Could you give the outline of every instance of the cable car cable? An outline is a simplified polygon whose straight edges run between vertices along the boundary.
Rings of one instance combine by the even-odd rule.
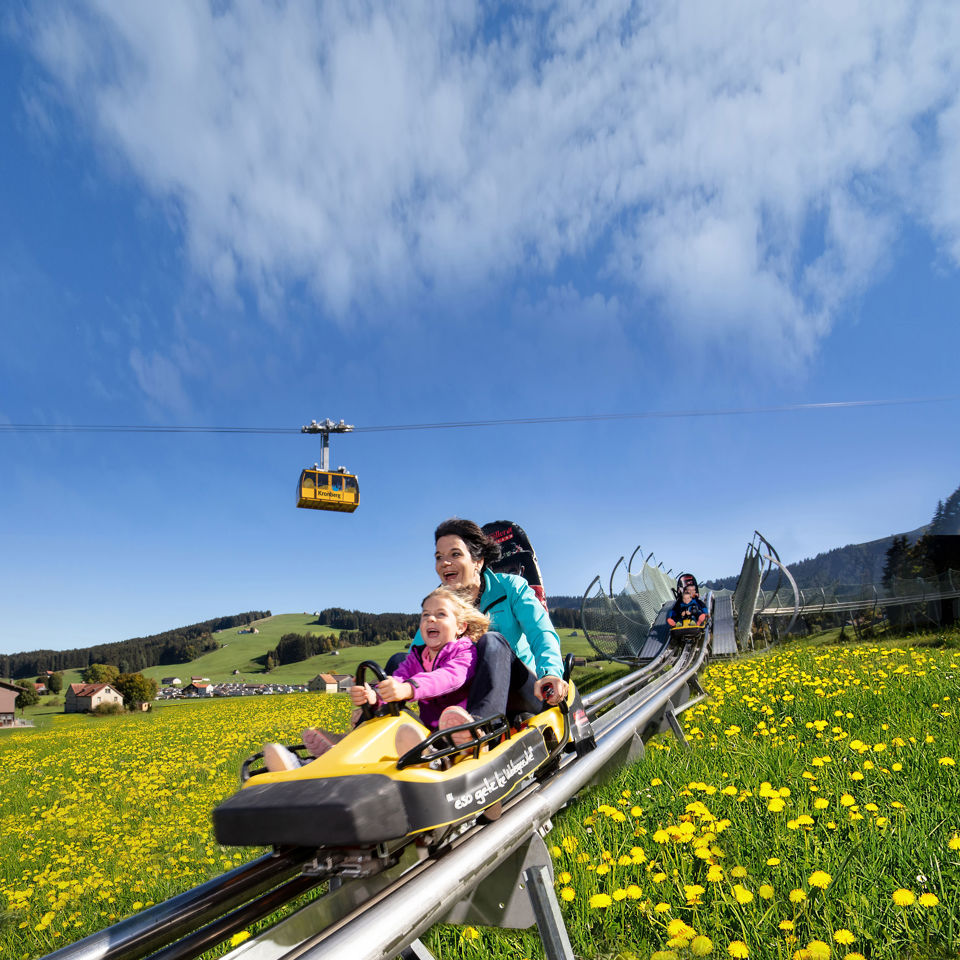
[[[592,414],[564,416],[508,418],[465,421],[364,426],[355,426],[353,433],[388,432],[563,423],[610,422],[637,419],[670,419],[739,416],[754,414],[781,413],[887,406],[898,406],[946,402],[957,400],[957,395],[944,397],[820,402],[789,404],[766,407],[731,408],[715,410],[648,411],[633,413]],[[287,427],[140,425],[128,424],[52,424],[0,423],[0,433],[195,433],[257,435],[301,434],[301,428]]]

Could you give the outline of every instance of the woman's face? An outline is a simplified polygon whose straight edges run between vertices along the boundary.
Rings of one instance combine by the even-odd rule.
[[[482,561],[472,559],[466,544],[460,537],[453,535],[441,536],[436,542],[435,564],[438,575],[442,584],[451,588],[466,587],[479,587],[481,580]]]
[[[462,632],[463,625],[457,622],[456,615],[452,605],[448,600],[438,597],[430,597],[423,605],[420,621],[420,628],[421,636],[430,650],[435,652],[454,639]]]

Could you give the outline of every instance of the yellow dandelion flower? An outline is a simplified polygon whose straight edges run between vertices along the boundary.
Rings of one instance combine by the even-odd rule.
[[[849,945],[855,941],[855,937],[852,932],[844,928],[834,931],[833,938],[838,944],[845,945]]]
[[[928,907],[937,906],[940,902],[938,897],[932,893],[923,893],[918,897],[918,902],[921,906]]]
[[[758,893],[760,897],[767,900],[772,899],[775,893],[774,887],[769,884],[764,884],[759,887]]]
[[[795,925],[793,921],[786,919],[779,923],[779,929],[787,932],[794,931]]]
[[[575,890],[568,886],[561,888],[560,895],[565,902],[570,902],[574,900],[576,895]]]
[[[710,954],[713,949],[713,943],[708,937],[701,935],[694,938],[690,943],[690,952],[695,956],[701,957]]]
[[[746,944],[742,941],[737,940],[729,943],[727,948],[729,955],[737,960],[745,960],[749,955],[749,950]]]
[[[687,947],[690,941],[686,937],[680,936],[675,936],[668,939],[666,945],[673,949],[683,949]]]
[[[865,957],[861,954],[857,952],[850,952],[844,955],[843,960],[865,960]]]
[[[724,876],[723,868],[716,864],[712,864],[708,870],[707,877],[707,881],[713,883],[722,881]]]
[[[831,875],[822,870],[818,870],[813,872],[808,879],[810,885],[824,890],[832,881]]]
[[[630,899],[637,900],[642,896],[642,892],[639,886],[632,884],[626,888],[627,895]]]
[[[655,905],[654,910],[657,913],[665,913],[671,911],[671,906],[667,903],[661,902]]]
[[[954,759],[948,756],[944,756],[939,759],[938,764],[945,766],[955,766],[955,762]]]
[[[824,798],[817,798],[814,802],[814,809],[826,809],[829,805],[829,801]]]
[[[789,893],[789,898],[792,903],[802,903],[806,898],[806,894],[804,890],[796,888]]]
[[[780,864],[781,860],[775,857],[771,857],[765,862],[769,866],[776,866]]]
[[[627,893],[625,889],[619,888],[614,891],[613,896],[614,900],[619,902],[627,898]]]
[[[829,960],[831,951],[828,944],[820,940],[814,940],[809,942],[806,949],[809,960]]]
[[[734,897],[741,905],[749,903],[754,899],[754,894],[740,884],[736,884],[733,888],[733,893]]]
[[[248,939],[251,935],[249,931],[245,930],[236,933],[231,936],[229,943],[231,947],[236,946]]]
[[[677,960],[677,955],[675,951],[671,950],[662,950],[656,951],[651,955],[651,960]]]
[[[462,939],[467,940],[474,940],[479,939],[480,935],[479,931],[474,926],[466,926],[461,935]]]
[[[589,907],[596,909],[603,909],[609,906],[612,902],[611,898],[608,894],[599,893],[591,896],[589,902]]]
[[[954,834],[948,842],[948,847],[952,850],[960,850],[960,835]]]
[[[841,805],[845,807],[849,807],[854,805],[856,801],[852,795],[846,793],[841,796],[840,801]]]
[[[898,888],[892,895],[892,899],[895,904],[899,906],[909,906],[914,902],[915,898],[914,894],[910,890],[903,888]]]

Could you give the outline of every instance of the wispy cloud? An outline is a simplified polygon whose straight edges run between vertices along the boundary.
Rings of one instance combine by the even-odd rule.
[[[213,5],[176,0],[160,5],[91,0],[86,4],[35,7],[26,34],[35,54],[106,149],[120,153],[151,192],[178,203],[194,267],[223,293],[247,284],[268,302],[281,296],[288,283],[306,283],[326,309],[343,316],[375,299],[504,283],[521,274],[564,285],[563,261],[600,262],[599,274],[642,303],[654,303],[672,324],[708,337],[749,336],[786,359],[811,355],[844,300],[866,288],[881,270],[901,219],[912,216],[934,231],[951,262],[960,264],[960,59],[960,8],[952,0],[905,4],[813,2],[786,7],[739,2],[561,3],[499,8],[426,2],[403,4],[296,3]]]

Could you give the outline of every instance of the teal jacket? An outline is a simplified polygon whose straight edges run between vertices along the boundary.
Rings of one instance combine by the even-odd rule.
[[[489,630],[501,633],[517,656],[538,678],[549,675],[563,677],[563,668],[559,637],[552,625],[548,613],[527,582],[520,576],[492,572],[485,568],[483,572],[483,589],[479,605],[481,611],[491,618]],[[419,629],[412,643],[423,644]]]

